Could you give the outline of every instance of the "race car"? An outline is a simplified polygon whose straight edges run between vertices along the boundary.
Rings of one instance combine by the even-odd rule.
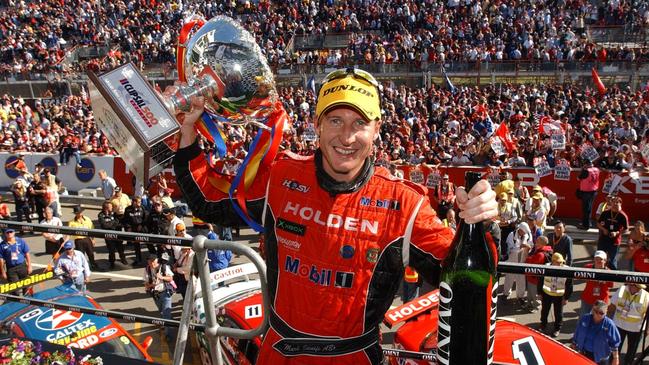
[[[113,319],[94,315],[31,305],[14,302],[8,302],[0,307],[0,330],[7,335],[66,346],[73,349],[90,350],[98,354],[105,353],[138,360],[152,362],[152,358],[147,354],[147,348],[152,344],[152,338],[148,337],[140,344]],[[72,287],[65,284],[33,294],[33,298],[84,307],[102,309],[102,307],[90,297],[78,291]]]
[[[214,304],[217,311],[217,322],[222,326],[247,330],[255,328],[260,325],[263,319],[263,312],[262,299],[259,279],[254,279],[257,274],[257,268],[251,263],[236,265],[211,273],[210,278],[213,294]],[[229,364],[251,365],[255,363],[261,344],[261,338],[257,337],[250,340],[225,337],[220,337],[218,341],[222,344],[224,363]],[[195,286],[192,322],[205,323],[205,319],[202,292],[200,286]],[[203,364],[212,364],[210,359],[208,342],[203,333],[196,332],[197,339],[200,349],[200,356]]]
[[[494,364],[560,364],[570,362],[571,365],[590,365],[595,364],[591,360],[547,336],[524,325],[506,319],[497,319],[496,324],[494,351]],[[397,330],[394,337],[394,348],[403,350],[428,353],[433,352],[437,346],[437,336],[439,291],[435,290],[409,302],[388,311],[384,317],[384,324],[389,328],[394,328],[398,324],[402,324]],[[399,359],[395,357],[388,357],[389,363],[393,365],[418,365],[429,364],[429,362],[409,359]]]
[[[257,270],[253,264],[230,266],[229,268],[211,273],[211,282],[217,320],[220,325],[242,329],[253,329],[262,322],[263,314],[262,299],[259,280],[254,278]],[[570,362],[571,365],[593,365],[592,361],[551,338],[526,326],[508,320],[499,319],[496,324],[496,336],[493,365],[534,364],[557,364]],[[394,337],[393,349],[429,353],[436,349],[437,337],[438,291],[435,290],[387,312],[384,318],[384,324],[389,328],[394,328],[399,325]],[[261,337],[250,340],[219,337],[223,350],[222,356],[224,363],[250,365],[255,363],[261,344]],[[193,321],[204,324],[204,308],[200,289],[196,288],[194,298]],[[197,333],[201,359],[204,364],[210,364],[208,343],[202,333]],[[432,364],[429,362],[400,357],[388,356],[389,363],[395,365]]]

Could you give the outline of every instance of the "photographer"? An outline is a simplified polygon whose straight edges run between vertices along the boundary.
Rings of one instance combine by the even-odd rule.
[[[169,222],[165,216],[163,210],[163,204],[159,201],[154,201],[151,211],[147,216],[146,225],[147,232],[151,234],[164,235],[168,234],[168,228]],[[158,246],[156,249],[155,246],[153,252],[150,251],[149,253],[154,254],[160,254],[163,250],[162,246]]]
[[[599,237],[597,249],[606,252],[609,259],[609,267],[615,271],[617,268],[617,261],[616,257],[618,252],[622,236],[628,230],[628,217],[622,210],[622,199],[619,197],[613,199],[609,210],[604,211],[598,220],[597,225],[599,229]]]
[[[625,254],[625,258],[631,260],[632,269],[639,272],[649,272],[649,249],[647,245],[649,238],[644,230],[644,223],[641,221],[637,221],[634,225],[634,230],[630,233],[628,249]]]
[[[159,260],[154,254],[149,256],[143,279],[146,292],[152,296],[161,314],[163,319],[172,319],[171,315],[172,303],[171,298],[175,292],[176,286],[173,280],[173,273],[169,264],[168,265],[169,255],[164,252]],[[166,326],[164,328],[166,337],[170,340],[171,334],[171,329]]]
[[[11,187],[11,191],[13,195],[14,199],[16,215],[18,223],[24,220],[31,224],[30,208],[29,205],[29,192],[28,187],[24,184],[22,180],[16,180]],[[10,217],[3,217],[3,219],[7,219]]]

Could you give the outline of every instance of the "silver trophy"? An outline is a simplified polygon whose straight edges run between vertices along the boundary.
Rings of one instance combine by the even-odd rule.
[[[89,87],[90,97],[96,122],[139,181],[144,181],[163,170],[170,162],[177,148],[179,125],[175,117],[178,113],[191,110],[191,97],[198,95],[206,97],[205,107],[208,118],[197,124],[197,131],[209,140],[213,140],[206,123],[228,123],[238,125],[250,123],[264,129],[270,129],[262,122],[273,112],[277,96],[273,75],[261,50],[250,33],[232,19],[224,16],[217,16],[198,27],[179,48],[178,56],[180,79],[185,82],[176,88],[172,96],[167,97],[154,90],[133,64],[126,64],[99,75],[89,72],[90,82]]]

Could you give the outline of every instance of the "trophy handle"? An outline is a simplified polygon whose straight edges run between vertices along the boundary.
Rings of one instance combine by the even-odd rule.
[[[166,108],[174,115],[180,112],[188,112],[191,108],[191,99],[195,96],[203,96],[207,99],[223,93],[224,87],[218,83],[214,77],[208,73],[205,73],[192,85],[183,84],[178,86],[176,92],[169,97],[162,96],[161,98]]]
[[[178,86],[176,92],[169,97],[160,96],[166,108],[174,115],[180,112],[189,112],[191,108],[191,98],[195,96],[204,96],[206,100],[210,100],[214,98],[218,99],[222,99],[225,89],[225,85],[209,66],[204,66],[197,80],[191,86],[184,83]],[[263,123],[258,121],[253,118],[246,118],[245,123],[237,122],[229,122],[225,120],[221,120],[222,123],[228,123],[234,125],[238,125],[250,123],[264,130],[271,131],[272,129]]]

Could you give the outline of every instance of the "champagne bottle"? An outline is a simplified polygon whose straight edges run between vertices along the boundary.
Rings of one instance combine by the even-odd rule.
[[[461,218],[447,258],[442,262],[440,292],[437,359],[440,364],[449,365],[468,365],[491,364],[493,360],[497,285],[496,271],[498,256],[498,250],[491,235],[482,222],[469,225]],[[480,180],[481,174],[477,172],[467,172],[465,176],[465,185],[467,193]]]

